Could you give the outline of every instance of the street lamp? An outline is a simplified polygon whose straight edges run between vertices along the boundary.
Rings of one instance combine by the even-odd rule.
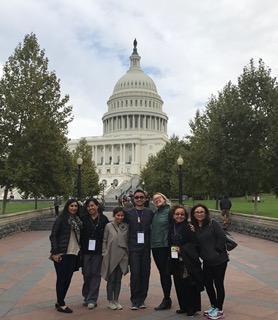
[[[78,167],[77,176],[77,199],[80,200],[81,200],[81,167],[83,163],[83,159],[80,157],[78,157],[76,162]]]
[[[142,185],[143,190],[145,190],[145,182],[143,180]]]
[[[179,167],[178,175],[179,181],[179,189],[178,187],[179,195],[179,204],[182,204],[182,166],[184,162],[184,161],[180,154],[178,160],[177,158],[177,163]]]

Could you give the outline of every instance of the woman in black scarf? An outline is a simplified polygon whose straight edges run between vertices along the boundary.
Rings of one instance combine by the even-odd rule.
[[[76,269],[77,258],[79,250],[80,229],[82,228],[82,223],[79,217],[79,205],[77,200],[73,199],[69,199],[66,203],[62,212],[56,219],[53,225],[50,237],[51,245],[51,254],[50,258],[54,261],[54,265],[56,272],[56,288],[57,302],[55,305],[57,311],[65,313],[70,313],[74,312],[65,304],[65,297],[71,282],[73,273]]]

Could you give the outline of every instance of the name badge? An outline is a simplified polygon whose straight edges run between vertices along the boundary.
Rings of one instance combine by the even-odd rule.
[[[138,232],[137,235],[137,243],[140,244],[144,244],[144,233],[142,232]]]
[[[89,239],[88,248],[88,250],[93,251],[95,251],[96,247],[96,240],[94,239]]]
[[[171,246],[171,258],[176,259],[178,259],[178,253],[179,247],[175,246]]]

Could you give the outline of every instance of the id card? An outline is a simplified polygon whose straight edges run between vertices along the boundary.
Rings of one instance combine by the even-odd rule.
[[[95,251],[96,247],[96,240],[94,239],[89,239],[88,248],[88,250],[93,251]]]
[[[171,258],[174,259],[178,259],[178,247],[176,246],[171,246]]]
[[[140,244],[144,244],[144,233],[142,232],[138,232],[137,235],[137,243]]]

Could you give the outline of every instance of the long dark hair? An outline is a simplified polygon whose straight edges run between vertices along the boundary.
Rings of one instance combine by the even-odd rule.
[[[80,206],[77,199],[72,198],[68,200],[67,200],[61,213],[62,218],[63,218],[67,219],[69,214],[69,213],[68,209],[71,204],[75,202],[76,202],[78,206],[78,210],[76,214],[78,217],[80,214]]]
[[[193,206],[190,211],[190,216],[191,222],[194,226],[198,226],[198,222],[194,215],[196,208],[200,207],[204,209],[205,213],[205,218],[203,220],[203,226],[209,224],[210,220],[211,220],[210,216],[210,212],[208,208],[203,204],[200,203]]]

